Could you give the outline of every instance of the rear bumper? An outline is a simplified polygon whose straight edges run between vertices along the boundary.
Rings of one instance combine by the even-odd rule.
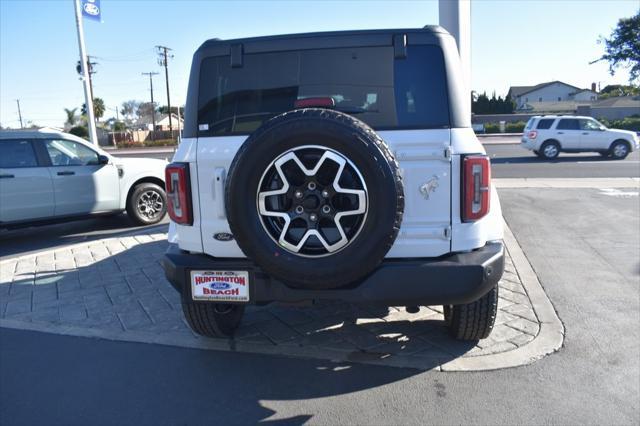
[[[223,259],[181,251],[175,244],[170,245],[162,261],[167,279],[182,295],[183,300],[195,303],[212,303],[192,300],[190,281],[190,270],[245,270],[249,272],[250,284],[250,303],[259,304],[275,301],[286,302],[293,302],[318,299],[341,300],[352,302],[366,302],[390,306],[451,305],[469,303],[480,298],[496,285],[501,277],[504,269],[504,248],[502,242],[492,242],[479,249],[466,253],[450,255],[435,259],[394,259],[386,260],[367,277],[347,288],[331,290],[310,290],[290,288],[283,283],[268,276],[257,265],[246,259]]]

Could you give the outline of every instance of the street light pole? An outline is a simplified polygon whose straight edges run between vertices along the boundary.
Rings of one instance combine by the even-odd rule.
[[[471,5],[470,0],[439,0],[439,25],[446,29],[455,39],[457,45],[462,67],[462,74],[464,82],[466,99],[466,104],[468,108],[468,116],[471,117],[471,32]]]
[[[95,117],[90,85],[89,84],[89,72],[87,64],[87,58],[84,40],[84,35],[81,12],[80,0],[74,0],[76,24],[77,28],[78,39],[80,58],[80,63],[83,75],[82,78],[85,98],[85,102],[88,118],[88,128],[90,140],[93,144],[98,145],[98,141],[95,123]]]

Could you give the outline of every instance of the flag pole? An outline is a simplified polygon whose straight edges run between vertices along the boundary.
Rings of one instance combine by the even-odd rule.
[[[84,35],[82,18],[80,0],[74,0],[75,14],[78,35],[78,39],[80,58],[80,62],[82,73],[82,78],[84,90],[86,110],[88,115],[88,129],[90,140],[93,144],[98,145],[98,140],[96,131],[94,110],[93,105],[93,100],[91,94],[89,83],[89,71],[87,65],[87,58],[84,39]]]

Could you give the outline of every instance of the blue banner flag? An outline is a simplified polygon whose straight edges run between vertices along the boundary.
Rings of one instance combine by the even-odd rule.
[[[99,21],[101,20],[101,15],[100,0],[82,0],[81,9],[82,7],[82,15],[87,18]]]

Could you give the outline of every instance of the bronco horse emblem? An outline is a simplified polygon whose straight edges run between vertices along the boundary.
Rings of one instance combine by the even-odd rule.
[[[437,175],[433,175],[433,177],[426,182],[420,186],[419,190],[426,200],[428,200],[430,196],[431,193],[434,192],[439,185],[438,182],[439,179]]]

